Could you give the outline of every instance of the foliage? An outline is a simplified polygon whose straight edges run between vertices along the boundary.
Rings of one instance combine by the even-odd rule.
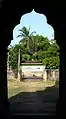
[[[22,37],[22,40],[20,41],[21,44],[22,40],[24,41],[23,43],[24,43],[24,45],[27,45],[27,49],[29,53],[31,54],[31,51],[30,48],[31,48],[31,45],[30,45],[32,41],[32,35],[37,32],[34,31],[30,34],[30,26],[28,30],[26,27],[24,27],[18,31],[20,31],[20,34],[17,37]],[[24,40],[23,39],[24,39]],[[31,41],[31,42],[30,41]]]
[[[16,69],[18,66],[18,55],[19,49],[19,45],[15,45],[14,47],[9,49],[10,58],[9,56],[9,58],[11,67],[13,68],[11,69]]]
[[[58,68],[60,63],[60,57],[59,59],[60,54],[59,51],[60,49],[56,42],[56,40],[51,40],[51,41],[46,37],[39,35],[35,35],[35,36],[32,34],[36,32],[32,32],[30,35],[30,26],[28,30],[26,27],[24,27],[20,30],[20,34],[16,37],[22,37],[22,39],[19,43],[19,44],[14,46],[14,47],[9,49],[10,59],[11,63],[10,61],[10,66],[11,64],[12,68],[17,68],[18,61],[19,47],[20,49],[20,61],[21,63],[25,61],[25,60],[29,60],[33,61],[33,60],[42,62],[43,64],[44,66],[45,64],[46,68]]]
[[[59,56],[55,57],[53,56],[48,58],[47,56],[44,60],[43,58],[43,65],[47,66],[46,67],[46,68],[51,69],[57,69],[59,67],[60,59],[59,61]]]
[[[60,63],[60,57],[59,59],[60,54],[59,51],[60,49],[58,45],[57,46],[55,39],[54,41],[45,53],[45,58],[43,59],[43,63],[46,67],[47,68],[51,68],[55,69],[59,67]]]

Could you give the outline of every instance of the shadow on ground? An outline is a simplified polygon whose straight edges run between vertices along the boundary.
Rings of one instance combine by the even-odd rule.
[[[46,89],[40,91],[32,92],[21,92],[18,94],[14,96],[13,96],[9,99],[10,107],[10,112],[13,114],[18,113],[16,114],[20,113],[18,114],[22,113],[20,114],[27,113],[42,113],[40,114],[45,113],[43,114],[47,113],[45,114],[51,113],[55,114],[56,112],[56,103],[59,96],[59,93],[58,86],[59,88],[58,84],[55,85],[51,87],[47,87]]]

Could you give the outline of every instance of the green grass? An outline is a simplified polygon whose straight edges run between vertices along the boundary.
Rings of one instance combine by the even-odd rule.
[[[22,90],[19,86],[19,88],[13,88],[8,90],[8,98],[9,98],[21,92],[23,92],[23,88]]]
[[[34,92],[44,90],[48,87],[51,87],[55,85],[55,81],[46,81],[48,82],[42,81],[31,81],[29,80],[21,82],[16,80],[11,79],[9,80],[8,81],[8,98],[9,98],[21,92]],[[50,92],[47,93],[50,94]]]

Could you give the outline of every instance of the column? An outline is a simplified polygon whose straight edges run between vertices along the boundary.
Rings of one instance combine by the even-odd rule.
[[[44,70],[43,78],[46,82],[47,80],[47,72],[48,71]]]
[[[64,22],[59,23],[59,26],[57,34],[59,37],[58,37],[60,40],[60,72],[59,79],[60,77],[59,84],[59,96],[56,107],[56,111],[58,116],[62,118],[66,118],[66,109],[65,111],[66,107],[66,42],[65,44],[66,38],[66,20],[62,21]]]
[[[8,100],[8,93],[7,88],[8,90],[7,85],[7,49],[5,48],[3,49],[1,49],[0,52],[0,114],[3,115],[4,113],[4,116],[9,114],[8,111],[9,113]]]

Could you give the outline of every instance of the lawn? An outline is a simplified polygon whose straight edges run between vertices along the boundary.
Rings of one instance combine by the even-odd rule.
[[[18,113],[18,114],[22,113],[20,114],[25,113],[49,113],[47,112],[51,113],[51,112],[55,113],[56,109],[56,102],[58,98],[58,94],[59,90],[58,91],[58,86],[55,81],[51,81],[35,80],[26,80],[21,82],[17,80],[9,79],[8,82],[8,96],[9,100],[10,108],[11,113],[16,113],[14,114]]]
[[[56,86],[55,85],[55,81],[46,81],[48,82],[41,80],[37,80],[39,81],[33,80],[34,81],[28,80],[21,82],[17,80],[12,79],[8,79],[8,98],[9,98],[16,95],[17,94],[21,92],[34,92],[44,90],[48,87]]]

